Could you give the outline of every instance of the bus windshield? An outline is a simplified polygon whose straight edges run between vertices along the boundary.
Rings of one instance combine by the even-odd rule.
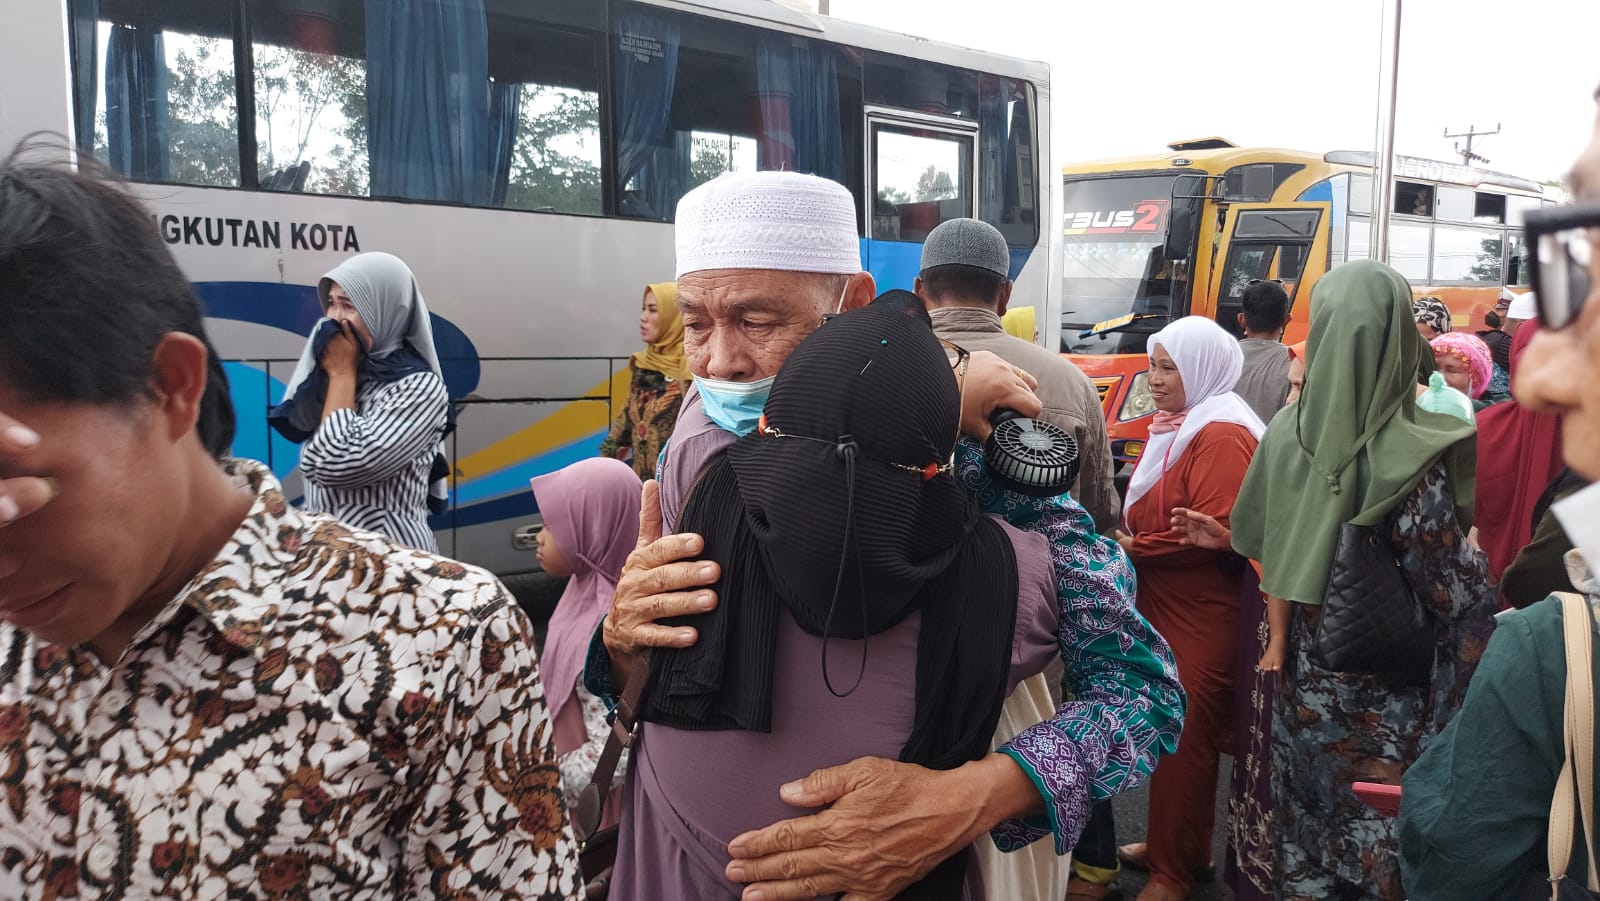
[[[1163,325],[1172,312],[1173,268],[1166,260],[1163,249],[1170,214],[1171,194],[1176,175],[1153,176],[1103,177],[1067,181],[1064,188],[1063,302],[1061,348],[1065,353],[1088,354],[1144,353],[1146,336]],[[1135,318],[1122,327],[1087,338],[1080,337],[1082,332],[1131,314]]]

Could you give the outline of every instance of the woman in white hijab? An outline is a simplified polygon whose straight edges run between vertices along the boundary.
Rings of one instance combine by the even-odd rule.
[[[397,542],[431,552],[438,548],[427,518],[430,512],[442,512],[448,494],[442,440],[452,426],[449,399],[434,345],[428,311],[412,271],[397,257],[384,253],[363,253],[347,260],[321,278],[317,290],[325,316],[315,328],[281,402],[268,421],[289,440],[305,442],[299,462],[306,481],[306,509],[330,514],[352,526],[384,534]]]
[[[1227,527],[1235,498],[1265,425],[1233,390],[1244,362],[1238,342],[1209,318],[1188,317],[1173,322],[1149,339],[1149,384],[1157,406],[1148,442],[1129,484],[1124,511],[1124,531],[1116,535],[1138,571],[1138,608],[1171,644],[1189,704],[1179,751],[1162,762],[1151,779],[1148,841],[1118,850],[1123,862],[1152,872],[1139,901],[1182,899],[1210,868],[1219,753],[1232,751],[1236,645],[1240,601],[1248,566],[1232,552],[1202,549],[1187,543],[1183,531],[1171,528],[1173,508],[1203,511]]]

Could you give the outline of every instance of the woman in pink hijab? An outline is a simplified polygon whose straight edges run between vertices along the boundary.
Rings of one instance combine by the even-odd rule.
[[[538,537],[538,558],[546,574],[571,578],[550,620],[541,658],[541,671],[554,731],[554,743],[560,762],[565,797],[573,804],[592,777],[608,734],[605,705],[583,688],[583,665],[592,636],[609,608],[623,565],[637,543],[642,484],[630,466],[615,459],[593,457],[532,480],[532,488],[544,523]],[[617,822],[622,792],[610,793],[601,828]],[[625,758],[613,778],[613,787],[622,785],[626,771]]]

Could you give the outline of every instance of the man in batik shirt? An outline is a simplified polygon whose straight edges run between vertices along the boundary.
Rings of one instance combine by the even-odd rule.
[[[20,426],[0,448],[0,479],[46,478],[52,498],[29,516],[0,503],[0,805],[0,897],[365,898],[578,898],[582,892],[528,622],[493,576],[291,508],[265,466],[225,457],[234,425],[225,376],[204,335],[200,308],[144,210],[119,187],[93,173],[13,157],[0,164],[0,408]]]

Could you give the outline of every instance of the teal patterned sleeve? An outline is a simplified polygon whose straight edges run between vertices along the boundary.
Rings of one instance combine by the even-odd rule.
[[[978,445],[963,439],[956,452],[958,477],[977,497],[986,512],[1000,516],[1014,526],[1049,538],[1057,581],[1060,618],[1059,644],[1065,667],[1064,702],[1052,718],[1022,732],[1000,749],[1025,771],[1046,800],[1046,815],[1003,823],[991,835],[1000,849],[1011,852],[1053,833],[1057,854],[1069,853],[1081,833],[1092,802],[1135,788],[1147,779],[1160,757],[1176,749],[1186,703],[1169,645],[1135,609],[1136,581],[1132,566],[1116,541],[1096,534],[1090,515],[1071,497],[1037,498],[1010,491],[991,480]]]

